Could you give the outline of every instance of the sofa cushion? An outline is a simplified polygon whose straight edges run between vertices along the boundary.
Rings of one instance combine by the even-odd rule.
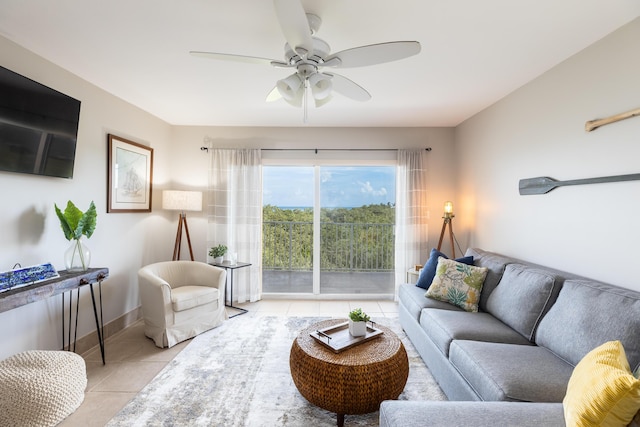
[[[631,373],[624,349],[620,341],[610,341],[596,348],[590,352],[578,363],[573,372],[568,385],[567,393],[563,401],[565,417],[567,425],[576,426],[621,426],[629,424],[640,407],[640,380],[636,379]]]
[[[417,401],[387,400],[380,405],[379,427],[441,427],[462,426],[485,427],[507,426],[530,427],[565,427],[562,403],[536,403],[490,402],[448,401],[444,402],[434,401]]]
[[[473,256],[475,266],[488,268],[487,275],[484,282],[479,304],[479,309],[482,311],[486,311],[486,304],[489,297],[501,279],[507,264],[514,261],[513,259],[497,254],[485,251],[475,248],[470,248],[466,251],[465,256]]]
[[[419,288],[412,284],[400,284],[398,294],[399,304],[405,307],[406,309],[416,321],[419,321],[423,308],[433,308],[445,310],[462,311],[462,309],[445,302],[427,298],[425,298],[425,289]]]
[[[640,338],[638,334],[640,330],[640,293],[587,279],[583,280],[566,280],[556,301],[539,324],[536,336],[536,343],[547,348],[574,366],[591,350],[607,341],[619,340],[624,347],[632,370],[636,370],[640,362]]]
[[[574,366],[565,362],[543,347],[534,346],[462,340],[456,340],[451,343],[449,361],[465,379],[482,400],[493,401],[501,400],[539,402],[561,402],[566,393],[566,388]]]
[[[544,315],[553,303],[557,294],[555,276],[542,270],[536,269],[519,264],[508,264],[505,269],[502,279],[487,300],[486,310],[505,323],[533,342],[535,330]]]
[[[447,259],[440,257],[438,261],[438,265],[435,277],[430,287],[426,293],[426,297],[448,302],[465,310],[471,312],[478,312],[478,303],[484,280],[487,273],[487,268],[477,267],[468,265],[452,260]]]
[[[217,300],[219,291],[215,288],[204,286],[182,286],[171,290],[171,299],[173,311],[177,312],[187,310],[202,305],[213,302]]]
[[[449,348],[452,341],[457,339],[480,341],[510,343],[524,345],[531,345],[531,343],[521,335],[488,313],[472,313],[464,311],[457,311],[430,309],[424,309],[420,318],[420,324],[429,337],[445,356],[449,357]]]
[[[424,289],[428,289],[432,282],[434,277],[435,277],[437,265],[439,257],[448,258],[445,254],[433,248],[428,259],[421,270],[416,285],[417,286]],[[473,256],[466,256],[461,258],[457,258],[456,261],[473,266],[474,261]]]

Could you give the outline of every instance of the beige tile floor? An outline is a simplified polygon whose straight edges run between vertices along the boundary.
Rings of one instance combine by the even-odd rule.
[[[82,355],[87,363],[88,386],[84,401],[80,408],[61,423],[61,427],[80,426],[103,426],[116,414],[182,350],[189,344],[188,340],[168,349],[155,348],[154,342],[144,336],[142,321],[138,321],[131,326],[107,339],[105,345],[106,365],[102,364],[99,348],[93,349]],[[351,309],[360,307],[372,317],[397,317],[397,304],[392,301],[378,301],[372,300],[356,301],[265,300],[254,303],[240,304],[250,312],[243,316],[267,316],[271,315],[292,316],[318,316],[345,317]],[[229,315],[233,315],[236,311],[229,309]]]

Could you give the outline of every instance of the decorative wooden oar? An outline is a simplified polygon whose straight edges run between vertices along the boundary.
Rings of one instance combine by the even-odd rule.
[[[585,123],[585,131],[589,132],[594,130],[601,126],[616,122],[622,120],[636,116],[640,115],[640,108],[632,110],[605,118],[592,120]]]
[[[519,191],[520,195],[532,195],[545,194],[560,186],[578,185],[600,183],[627,181],[640,180],[640,173],[638,174],[633,174],[582,179],[559,181],[549,177],[540,177],[525,179],[521,179],[519,182]]]

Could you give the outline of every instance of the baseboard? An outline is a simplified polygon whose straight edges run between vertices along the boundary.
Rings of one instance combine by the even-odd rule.
[[[126,328],[142,318],[142,312],[141,307],[138,307],[133,310],[123,315],[104,325],[103,333],[105,340]],[[91,350],[99,345],[97,334],[94,331],[82,337],[77,339],[75,347],[75,352],[79,354],[83,354]]]

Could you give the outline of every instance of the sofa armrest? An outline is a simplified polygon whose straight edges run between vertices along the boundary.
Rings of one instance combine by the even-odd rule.
[[[504,426],[535,427],[543,426],[550,427],[565,427],[562,403],[499,402],[440,401],[384,401],[380,407],[379,427],[443,427],[458,426],[487,427]]]

